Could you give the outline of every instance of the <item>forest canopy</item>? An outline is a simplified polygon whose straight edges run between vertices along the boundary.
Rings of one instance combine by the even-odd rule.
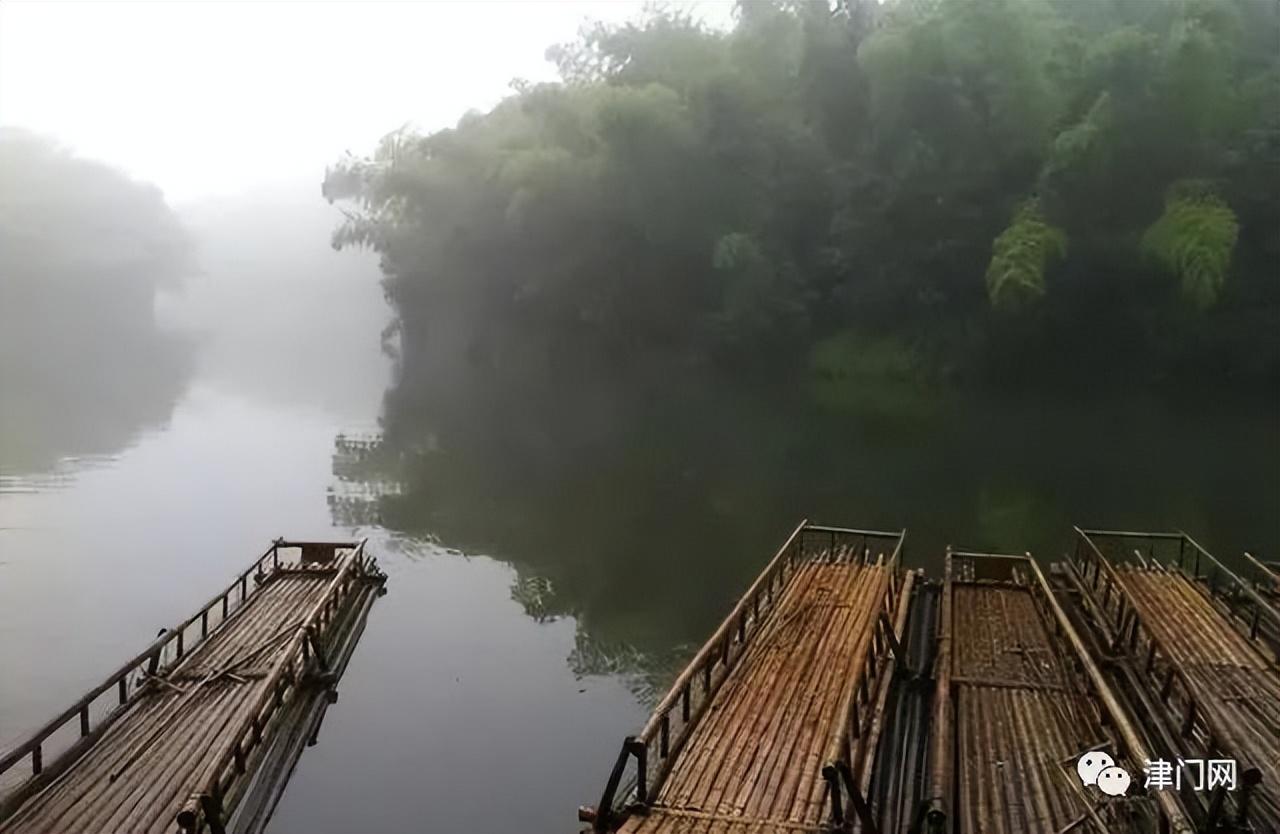
[[[1280,377],[1280,3],[1257,0],[848,0],[741,3],[730,31],[708,28],[680,11],[656,10],[630,25],[586,25],[576,41],[549,48],[560,82],[521,84],[495,108],[428,135],[397,130],[368,157],[347,156],[327,172],[322,191],[348,213],[333,245],[371,247],[381,255],[386,293],[397,310],[405,374],[444,351],[490,369],[573,368],[589,358],[620,368],[640,356],[671,356],[757,374],[834,366],[870,376],[885,367],[926,379],[1032,379],[1079,373],[1146,382],[1195,375],[1250,384]]]

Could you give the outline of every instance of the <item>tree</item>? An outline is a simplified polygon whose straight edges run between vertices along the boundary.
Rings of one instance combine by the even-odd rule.
[[[1280,322],[1280,298],[1268,274],[1279,254],[1280,14],[1269,0],[914,0],[827,2],[743,2],[731,31],[710,30],[679,11],[658,11],[623,26],[588,25],[577,41],[549,49],[563,81],[521,87],[489,113],[467,115],[453,128],[422,136],[398,130],[368,158],[346,158],[327,173],[325,194],[353,206],[334,243],[377,248],[405,336],[407,366],[426,354],[464,356],[473,367],[514,371],[569,367],[589,356],[620,366],[641,357],[698,358],[743,372],[812,367],[810,350],[843,333],[912,352],[911,367],[983,374],[991,351],[1010,352],[1012,338],[1033,354],[1070,336],[1085,318],[1101,333],[1147,333],[1129,371],[1163,376],[1208,350],[1216,367],[1246,356],[1280,356],[1264,323]],[[1251,361],[1252,373],[1280,374],[1280,363]],[[1189,199],[1185,182],[1212,183]],[[1237,310],[1252,317],[1242,338]]]

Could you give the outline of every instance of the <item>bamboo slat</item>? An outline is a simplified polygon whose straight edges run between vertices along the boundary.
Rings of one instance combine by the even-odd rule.
[[[859,686],[893,567],[863,563],[851,549],[839,549],[799,563],[780,592],[776,606],[716,692],[701,722],[696,725],[645,815],[633,815],[619,829],[630,834],[751,834],[755,832],[820,831],[826,823],[825,785],[821,777],[823,753],[850,688]]]

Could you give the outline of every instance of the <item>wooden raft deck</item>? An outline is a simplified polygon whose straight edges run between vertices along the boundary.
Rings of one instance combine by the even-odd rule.
[[[1075,771],[1076,758],[1088,750],[1104,749],[1132,774],[1141,774],[1146,753],[1100,677],[1091,680],[1087,655],[1065,634],[1069,627],[1036,565],[1029,557],[949,552],[943,589],[937,704],[934,721],[935,823],[953,816],[955,834],[1056,834],[1063,831],[1124,834],[1155,831],[1161,810],[1151,799],[1105,804],[1095,790],[1083,787]]]
[[[901,631],[905,604],[898,558],[902,535],[801,525],[668,693],[639,737],[628,737],[600,805],[583,816],[600,830],[614,829],[627,834],[743,834],[824,830],[847,804],[865,806],[864,762],[874,751],[870,723],[884,697],[888,649]],[[628,790],[619,788],[629,758],[636,759],[636,780]]]
[[[25,760],[32,774],[0,803],[0,831],[10,834],[46,834],[76,831],[97,832],[262,831],[303,748],[313,737],[385,578],[358,543],[291,544],[281,541],[195,616],[164,636],[60,717],[0,759],[0,773]],[[78,715],[80,736],[47,763],[45,753]],[[287,558],[292,549],[300,555],[296,562]],[[105,713],[97,701],[111,701]]]
[[[1261,780],[1250,787],[1249,819],[1259,831],[1280,831],[1280,790],[1274,777],[1275,762],[1280,762],[1280,671],[1268,634],[1273,634],[1280,619],[1267,600],[1184,534],[1121,533],[1080,530],[1074,563],[1077,578],[1106,642],[1126,656],[1139,710],[1164,727],[1158,730],[1171,753],[1186,759],[1235,758],[1241,775],[1253,771]],[[1224,820],[1225,807],[1214,808],[1202,807],[1205,825],[1211,827]],[[1223,807],[1240,796],[1243,784],[1223,796]],[[1204,790],[1199,799],[1212,796]]]

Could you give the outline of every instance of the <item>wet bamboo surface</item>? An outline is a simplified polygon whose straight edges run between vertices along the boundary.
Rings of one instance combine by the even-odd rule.
[[[1259,767],[1264,775],[1253,806],[1263,831],[1280,831],[1280,789],[1275,768],[1280,761],[1280,672],[1206,596],[1206,592],[1185,575],[1171,570],[1121,565],[1116,567],[1119,580],[1145,626],[1155,635],[1183,673],[1197,701],[1220,735],[1225,754],[1238,759],[1240,768]]]
[[[251,713],[267,685],[267,673],[287,649],[306,612],[325,596],[339,566],[279,571],[272,574],[248,599],[246,604],[161,679],[151,683],[93,745],[48,787],[24,803],[0,828],[4,834],[60,834],[67,832],[126,832],[138,834],[176,831],[175,816],[186,799],[203,788],[209,779],[216,756]],[[359,606],[377,589],[372,584],[346,598],[346,605]],[[316,687],[314,697],[324,697],[324,687]]]
[[[836,558],[822,558],[799,564],[781,592],[778,605],[716,693],[703,719],[697,724],[646,814],[629,817],[620,830],[629,834],[741,834],[822,830],[829,810],[821,771],[827,742],[835,726],[847,717],[840,714],[844,696],[859,684],[891,574],[888,566],[860,564],[846,551]]]
[[[1074,770],[1077,756],[1108,741],[1096,707],[1082,688],[1068,661],[1069,649],[1055,636],[1027,586],[1010,583],[957,583],[953,585],[951,689],[955,699],[954,726],[956,758],[956,834],[1058,834],[1063,831],[1125,834],[1144,830],[1116,802],[1099,805],[1086,794]],[[1139,764],[1121,762],[1132,773],[1141,773]]]

